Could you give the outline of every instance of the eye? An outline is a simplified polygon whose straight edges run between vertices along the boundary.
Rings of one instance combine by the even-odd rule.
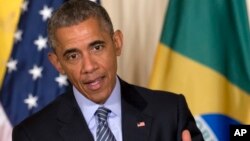
[[[98,45],[93,46],[93,50],[96,51],[102,50],[104,46],[101,44],[96,44]]]
[[[66,59],[69,60],[75,60],[79,58],[79,53],[75,52],[74,52],[67,54]]]

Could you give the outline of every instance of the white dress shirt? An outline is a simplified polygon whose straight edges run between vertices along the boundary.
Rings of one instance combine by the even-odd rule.
[[[91,132],[93,136],[95,141],[96,141],[96,133],[98,122],[96,116],[94,115],[99,106],[103,106],[111,110],[111,112],[108,117],[108,123],[110,128],[116,139],[116,141],[122,141],[122,135],[121,116],[121,92],[119,79],[116,76],[116,83],[114,88],[110,96],[107,100],[103,105],[97,104],[93,102],[88,99],[82,94],[74,87],[73,88],[74,95],[76,99],[78,106],[79,106],[82,113]]]

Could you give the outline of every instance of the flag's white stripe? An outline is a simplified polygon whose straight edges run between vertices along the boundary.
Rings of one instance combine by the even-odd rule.
[[[12,140],[11,136],[12,132],[12,127],[5,113],[1,104],[0,102],[0,141],[10,141]]]
[[[218,141],[218,139],[213,131],[204,119],[200,116],[195,116],[195,120],[198,127],[201,131],[204,139],[206,141]]]

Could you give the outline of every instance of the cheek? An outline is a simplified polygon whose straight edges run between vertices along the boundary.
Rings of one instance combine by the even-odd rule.
[[[80,77],[79,73],[71,71],[72,72],[68,72],[66,73],[69,80],[72,84],[77,86],[81,81],[81,75]]]
[[[114,56],[109,56],[108,60],[106,62],[107,66],[106,64],[108,71],[109,71],[113,73],[116,73],[117,68],[117,64],[116,55],[112,55]]]
[[[66,65],[68,66],[63,66],[64,70],[66,74],[69,78],[69,79],[74,80],[77,78],[80,78],[80,70],[78,65]]]

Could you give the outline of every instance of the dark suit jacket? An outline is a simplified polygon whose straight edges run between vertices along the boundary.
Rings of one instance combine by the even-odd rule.
[[[121,80],[122,110],[122,121],[123,141],[181,141],[181,134],[184,129],[188,129],[191,133],[192,139],[194,141],[199,141],[203,140],[202,136],[199,130],[196,126],[194,119],[187,106],[184,96],[162,91],[154,91],[129,84]],[[94,141],[93,137],[77,104],[72,91],[63,94],[41,111],[28,118],[15,127],[13,131],[13,141]],[[136,125],[140,122],[145,124],[145,126],[139,127]]]

